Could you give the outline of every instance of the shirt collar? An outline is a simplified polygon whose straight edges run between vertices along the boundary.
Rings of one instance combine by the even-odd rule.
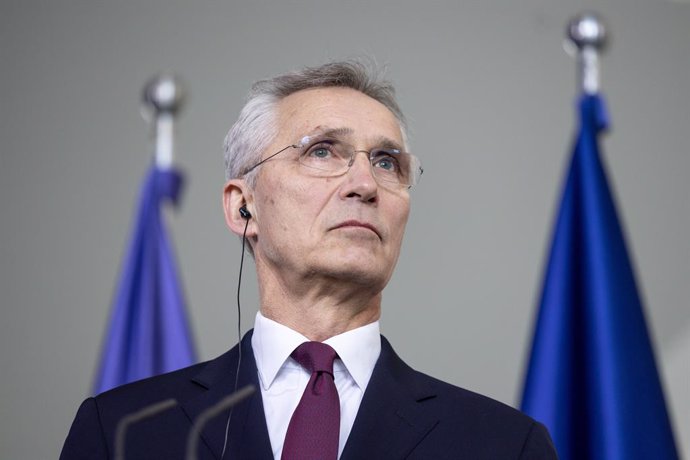
[[[264,389],[269,389],[278,373],[285,364],[293,350],[302,343],[310,341],[306,337],[288,327],[267,318],[257,311],[252,339],[252,346],[261,383]],[[328,339],[323,342],[334,347],[343,365],[363,392],[366,388],[381,350],[381,345],[379,321],[371,323],[335,336]],[[338,363],[336,360],[335,370],[337,373]]]

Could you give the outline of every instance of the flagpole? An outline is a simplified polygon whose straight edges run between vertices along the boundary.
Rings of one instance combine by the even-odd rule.
[[[184,94],[180,83],[173,76],[160,76],[149,81],[143,89],[142,117],[150,124],[152,133],[155,137],[155,159],[145,175],[141,189],[138,207],[130,241],[114,295],[111,318],[93,391],[97,394],[120,385],[191,365],[196,361],[192,336],[186,315],[184,298],[171,243],[167,235],[163,213],[166,205],[176,206],[180,199],[184,175],[173,166],[173,138],[174,118],[181,108]]]
[[[606,46],[608,38],[605,26],[601,18],[596,13],[584,13],[574,18],[569,22],[567,30],[568,36],[578,49],[578,76],[580,89],[586,94],[595,94],[599,92],[600,84],[599,54]]]
[[[156,166],[160,169],[171,169],[174,158],[174,118],[184,104],[184,89],[179,79],[172,75],[163,74],[153,78],[144,86],[143,101],[144,105],[153,115],[152,124],[154,128],[155,144],[155,158]]]

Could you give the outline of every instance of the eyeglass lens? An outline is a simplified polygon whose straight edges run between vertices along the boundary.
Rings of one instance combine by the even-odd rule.
[[[353,146],[339,139],[327,138],[309,139],[301,148],[299,160],[301,164],[315,170],[334,175],[345,173],[355,160],[355,155],[359,152],[367,153],[374,176],[386,182],[409,186],[414,185],[420,173],[419,161],[411,154],[394,149],[374,149],[369,152],[356,150]]]

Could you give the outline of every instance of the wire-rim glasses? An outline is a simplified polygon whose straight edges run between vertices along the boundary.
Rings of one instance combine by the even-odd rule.
[[[352,145],[336,136],[328,135],[314,135],[303,137],[298,143],[289,145],[260,161],[245,171],[246,174],[285,151],[293,148],[299,150],[298,162],[311,173],[319,177],[333,177],[345,174],[354,163],[357,153],[366,153],[370,163],[373,176],[384,185],[405,188],[410,188],[417,184],[423,172],[420,160],[414,155],[395,148],[377,148],[370,150],[358,150]]]

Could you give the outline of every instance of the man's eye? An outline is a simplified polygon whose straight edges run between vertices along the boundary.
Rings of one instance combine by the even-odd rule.
[[[387,172],[394,172],[398,171],[397,160],[390,156],[377,156],[372,163],[375,168],[379,168]]]
[[[333,154],[332,154],[330,146],[321,145],[319,146],[315,146],[309,149],[306,153],[306,157],[316,159],[327,159],[331,158]]]

